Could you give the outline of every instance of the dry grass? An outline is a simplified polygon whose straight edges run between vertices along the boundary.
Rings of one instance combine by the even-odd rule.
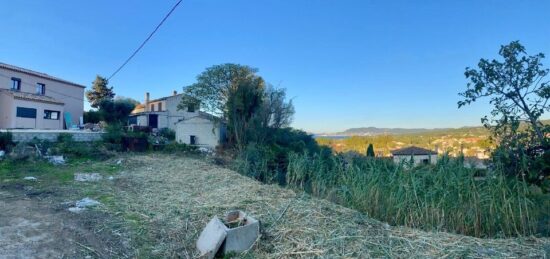
[[[319,199],[273,185],[264,185],[226,169],[218,167],[199,159],[176,157],[161,155],[141,155],[124,158],[125,171],[118,176],[112,189],[113,201],[106,208],[109,212],[124,218],[126,223],[132,231],[134,255],[140,257],[176,257],[191,258],[197,256],[195,242],[201,230],[213,215],[221,215],[232,209],[242,209],[260,220],[262,224],[262,237],[252,249],[242,256],[255,258],[318,257],[331,258],[372,257],[423,258],[427,257],[514,258],[523,257],[548,258],[550,251],[550,238],[483,239],[446,233],[428,232],[402,227],[393,227],[367,217],[359,212]]]

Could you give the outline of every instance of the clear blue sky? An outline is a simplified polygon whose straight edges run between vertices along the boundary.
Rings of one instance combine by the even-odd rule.
[[[499,46],[514,40],[520,40],[531,54],[542,52],[550,55],[550,1],[439,1],[377,1],[359,0],[355,1],[209,0],[184,0],[155,36],[129,64],[110,82],[118,95],[143,100],[144,92],[150,91],[153,98],[164,96],[194,82],[196,76],[207,66],[228,62],[245,64],[259,68],[262,76],[270,83],[286,88],[289,96],[294,98],[296,113],[293,126],[313,132],[339,131],[351,127],[371,126],[384,127],[456,127],[479,124],[479,118],[488,112],[489,106],[483,102],[461,110],[457,110],[458,92],[465,89],[466,83],[463,73],[466,66],[475,66],[481,57],[491,58],[496,56]],[[81,1],[67,0],[45,1],[16,1],[0,0],[0,32],[0,61],[44,72],[89,86],[97,73],[107,77],[127,58],[162,18],[176,1]]]

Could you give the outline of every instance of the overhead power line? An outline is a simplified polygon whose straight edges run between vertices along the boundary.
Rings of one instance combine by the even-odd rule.
[[[183,0],[179,0],[165,16],[162,20],[156,27],[149,35],[133,53],[108,79],[109,80],[115,76],[133,57],[137,54],[152,37],[167,19],[173,12],[178,6],[182,1]]]

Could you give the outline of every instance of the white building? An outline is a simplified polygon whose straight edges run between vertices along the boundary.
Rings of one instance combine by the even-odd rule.
[[[183,94],[178,94],[175,90],[171,96],[163,97],[158,99],[150,100],[150,94],[146,92],[144,103],[137,106],[132,112],[129,119],[129,125],[148,126],[154,129],[167,128],[174,130],[176,130],[176,123],[187,118],[194,117],[199,115],[199,107],[192,105],[190,105],[184,109],[180,110],[177,109],[178,104],[182,101]]]
[[[196,116],[186,118],[176,124],[176,141],[181,143],[214,149],[216,146],[225,141],[226,135],[226,130],[225,123],[221,122],[211,115],[200,111]]]
[[[421,164],[435,164],[437,161],[437,152],[430,150],[414,146],[408,147],[391,151],[393,157],[393,161],[396,163],[408,162],[413,161],[414,166]]]

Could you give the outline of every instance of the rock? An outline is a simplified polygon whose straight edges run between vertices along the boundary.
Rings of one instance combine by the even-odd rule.
[[[69,211],[74,213],[78,213],[84,211],[87,207],[91,207],[96,206],[101,204],[101,203],[95,200],[94,200],[87,197],[80,200],[75,203],[75,207],[72,207],[68,208]]]
[[[65,161],[63,156],[45,156],[46,160],[47,158],[49,162],[55,165],[61,165],[65,164]]]
[[[37,179],[37,178],[32,176],[28,176],[23,178],[25,180],[36,181]]]
[[[20,142],[14,147],[12,151],[9,155],[10,158],[16,160],[24,160],[36,155],[36,152],[34,147],[29,146],[25,143],[24,142]]]
[[[75,173],[74,178],[75,181],[83,182],[94,181],[98,181],[103,179],[103,176],[98,173]]]
[[[114,180],[114,177],[113,176],[109,176],[108,179],[109,180]]]
[[[117,165],[121,165],[122,164],[122,160],[120,158],[116,163]]]
[[[5,156],[5,151],[4,150],[0,150],[0,159]]]

